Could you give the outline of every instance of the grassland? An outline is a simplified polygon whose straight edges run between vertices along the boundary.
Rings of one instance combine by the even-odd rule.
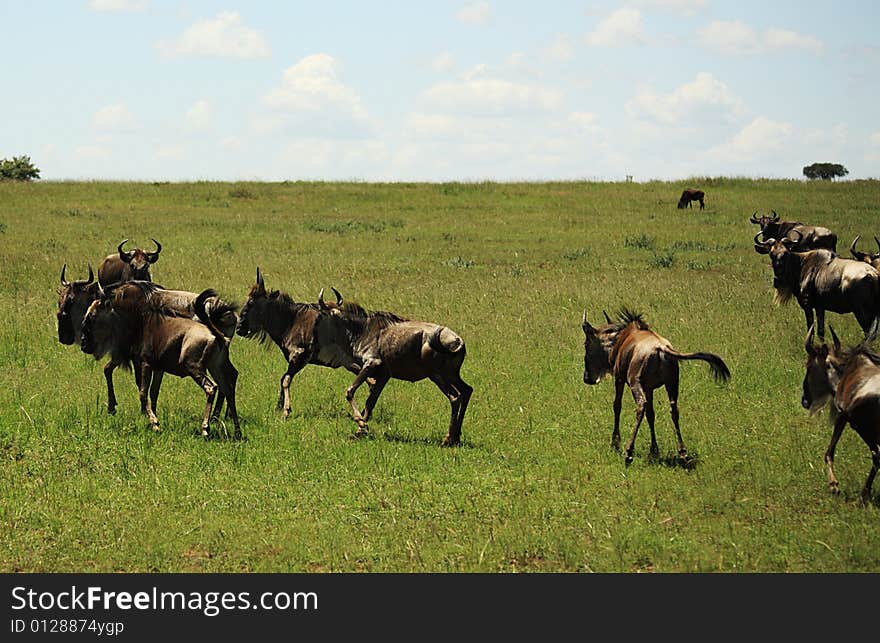
[[[798,306],[773,306],[768,259],[753,252],[750,216],[756,209],[830,227],[839,234],[842,255],[854,235],[879,235],[880,182],[811,182],[706,178],[688,182],[706,191],[706,211],[675,209],[683,183],[397,184],[329,183],[0,183],[0,571],[121,571],[125,572],[314,571],[880,572],[879,507],[860,508],[857,497],[870,466],[869,450],[849,428],[838,446],[836,466],[843,496],[827,493],[822,456],[831,432],[825,416],[812,418],[799,406],[805,324]],[[164,430],[155,435],[140,414],[132,375],[117,371],[118,414],[108,417],[101,363],[57,341],[55,316],[60,267],[68,263],[68,278],[82,277],[125,237],[148,247],[153,236],[165,247],[152,275],[160,285],[197,291],[210,286],[241,303],[260,265],[269,288],[281,288],[300,301],[314,301],[320,288],[333,286],[363,306],[447,324],[465,338],[469,352],[461,374],[475,388],[459,449],[439,448],[448,424],[449,403],[431,383],[390,382],[377,406],[370,439],[348,440],[354,428],[342,393],[352,378],[347,372],[309,366],[293,380],[293,415],[284,422],[273,408],[284,363],[279,350],[236,337],[230,354],[240,373],[238,396],[246,442],[196,438],[204,396],[191,381],[166,377],[158,407]],[[648,427],[642,426],[630,468],[610,446],[612,384],[583,385],[581,313],[596,321],[624,305],[637,309],[679,350],[718,352],[733,370],[730,385],[718,386],[700,361],[682,365],[682,435],[697,463],[691,470],[647,460]],[[663,393],[658,393],[657,432],[664,456],[676,447]],[[844,343],[861,337],[854,318],[828,314]],[[624,440],[631,429],[633,402],[627,394],[623,415]]]

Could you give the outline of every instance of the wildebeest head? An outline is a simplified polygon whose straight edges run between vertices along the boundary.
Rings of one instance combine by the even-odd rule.
[[[604,375],[612,371],[609,359],[609,344],[607,335],[614,331],[612,323],[607,314],[603,311],[607,324],[598,328],[593,327],[586,319],[586,311],[584,311],[582,319],[582,328],[585,334],[584,371],[583,379],[586,384],[593,385],[598,384]]]
[[[61,273],[61,288],[58,292],[58,309],[57,313],[58,331],[59,342],[68,346],[80,340],[78,332],[83,318],[87,309],[94,298],[92,285],[94,281],[94,273],[89,263],[89,275],[87,279],[69,282],[65,280],[66,264],[63,265]]]
[[[785,237],[779,239],[771,238],[759,242],[760,231],[754,236],[754,246],[757,253],[764,254],[769,254],[774,274],[773,285],[784,299],[790,296],[791,284],[797,282],[800,269],[800,263],[793,250],[802,238],[799,232],[793,230],[793,233],[799,235],[797,239]]]
[[[238,323],[236,331],[239,336],[248,337],[265,331],[268,296],[260,269],[256,268],[256,282],[249,290],[246,301],[240,310]]]
[[[119,244],[118,249],[120,260],[129,266],[131,273],[130,280],[150,280],[149,267],[153,263],[157,262],[162,248],[160,243],[154,239],[152,239],[157,248],[154,252],[147,252],[139,247],[129,252],[124,251],[123,246],[128,240],[127,238]]]
[[[840,377],[840,358],[841,348],[839,340],[830,324],[829,329],[833,339],[833,347],[829,349],[828,345],[824,343],[818,346],[813,344],[814,332],[814,327],[810,326],[805,343],[805,348],[807,355],[807,361],[803,383],[802,406],[812,414],[817,412],[834,396]]]
[[[852,255],[856,260],[865,262],[877,267],[880,263],[880,252],[876,253],[871,253],[861,252],[856,250],[856,245],[861,235],[857,235],[851,245],[850,250]],[[878,245],[878,250],[880,250],[880,240],[875,236],[875,240]]]
[[[757,217],[758,212],[757,211],[750,217],[749,222],[760,226],[761,233],[765,239],[779,237],[779,215],[773,210],[771,210],[772,216],[769,216],[765,214]]]
[[[98,345],[102,343],[104,331],[110,324],[110,318],[113,314],[112,295],[98,285],[98,296],[88,307],[81,323],[81,338],[80,345],[82,352],[100,357]]]

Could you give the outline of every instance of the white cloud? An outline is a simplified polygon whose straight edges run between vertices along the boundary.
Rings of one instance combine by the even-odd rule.
[[[94,113],[92,120],[92,127],[97,130],[102,131],[119,131],[136,129],[139,125],[135,117],[124,103],[120,103],[101,108]]]
[[[149,0],[90,0],[88,7],[93,11],[104,12],[141,12],[145,10],[149,7]]]
[[[728,121],[741,117],[745,112],[745,107],[741,100],[723,83],[707,72],[699,72],[693,82],[682,85],[669,94],[658,94],[649,89],[641,90],[635,98],[626,103],[626,112],[634,118],[653,121],[666,125],[685,125],[696,120],[715,120],[719,118]]]
[[[229,136],[221,140],[218,144],[220,148],[226,151],[237,151],[241,149],[243,144],[241,138],[234,136]]]
[[[186,113],[186,120],[188,125],[194,129],[204,129],[210,126],[213,120],[213,109],[211,105],[208,101],[202,99],[197,101]]]
[[[617,46],[631,44],[638,44],[644,41],[641,13],[638,9],[623,8],[613,12],[599,22],[595,30],[586,36],[586,43],[593,46]]]
[[[819,54],[824,48],[823,42],[813,36],[776,28],[771,28],[760,32],[746,23],[738,21],[714,21],[698,30],[698,39],[704,47],[724,53],[737,55],[766,53],[772,51],[790,48],[807,50]]]
[[[187,145],[180,143],[174,143],[172,144],[159,144],[154,150],[154,157],[159,160],[164,161],[176,161],[185,160],[189,155]]]
[[[455,64],[455,60],[452,54],[446,51],[445,51],[433,58],[431,65],[434,70],[438,72],[447,72],[454,68]]]
[[[688,16],[694,15],[706,8],[706,0],[640,0],[634,4],[650,9],[654,9],[671,12]]]
[[[546,57],[552,60],[564,61],[572,59],[575,54],[575,45],[573,39],[567,35],[561,35],[556,37],[554,41],[544,48],[543,52]]]
[[[491,12],[490,7],[488,2],[479,2],[464,7],[455,15],[458,21],[465,24],[476,25],[480,25],[485,24],[489,20]]]
[[[783,150],[791,140],[795,129],[790,123],[773,121],[763,116],[759,116],[747,125],[727,142],[712,149],[709,154],[717,157],[735,160],[753,160]]]
[[[243,25],[238,12],[222,11],[216,18],[198,21],[187,29],[179,38],[171,42],[161,41],[155,45],[164,57],[171,58],[187,56],[211,56],[250,59],[270,56],[270,49],[262,34],[256,30]]]
[[[434,111],[479,114],[497,114],[556,110],[562,104],[562,95],[560,91],[547,87],[514,83],[510,81],[483,77],[485,67],[479,67],[467,75],[463,81],[437,84],[423,92],[420,101]]]
[[[83,145],[75,148],[73,156],[75,160],[85,161],[102,160],[109,159],[111,155],[110,151],[105,147],[94,145]]]
[[[597,116],[595,113],[587,112],[573,112],[568,115],[568,122],[580,129],[591,131],[597,129]]]

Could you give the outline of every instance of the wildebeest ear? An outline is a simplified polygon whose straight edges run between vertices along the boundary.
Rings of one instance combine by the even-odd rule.
[[[587,320],[586,317],[586,311],[584,310],[582,317],[582,327],[585,332],[589,331],[591,332],[595,330]]]
[[[761,231],[755,235],[754,240],[754,247],[756,251],[761,254],[767,254],[771,251],[772,246],[775,242],[775,239],[770,239],[762,241],[759,241],[758,238],[761,234]]]
[[[130,263],[132,259],[132,254],[124,251],[123,248],[124,244],[129,240],[125,238],[118,246],[118,251],[120,259],[125,263]]]
[[[756,218],[757,212],[756,210],[751,217],[750,216],[749,222],[755,224],[760,224],[760,221]]]
[[[161,244],[157,240],[153,239],[151,240],[156,244],[157,248],[154,252],[147,253],[147,258],[149,263],[154,263],[158,261],[159,255],[162,249]]]

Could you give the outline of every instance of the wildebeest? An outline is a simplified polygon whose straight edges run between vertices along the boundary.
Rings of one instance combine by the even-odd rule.
[[[86,280],[65,281],[66,263],[61,270],[61,287],[59,294],[57,317],[59,341],[65,345],[80,344],[82,321],[88,308],[100,295],[100,283],[95,281],[91,265],[89,265],[89,276]],[[154,301],[160,301],[164,307],[174,310],[177,314],[188,317],[194,317],[195,313],[193,305],[197,295],[193,292],[166,290],[156,285],[153,295]],[[233,337],[237,321],[234,310],[218,298],[209,298],[206,303],[206,308],[211,312],[217,305],[224,308],[217,322],[226,337]],[[117,405],[112,377],[114,370],[121,364],[111,358],[104,367],[108,396],[108,412],[114,415]],[[140,367],[136,357],[132,359],[136,384],[140,387]],[[218,395],[217,402],[218,406],[217,411],[222,407],[223,395]]]
[[[775,300],[779,303],[786,303],[794,295],[804,312],[807,329],[814,325],[814,309],[819,338],[824,338],[824,315],[826,310],[842,314],[853,313],[866,336],[876,331],[880,325],[880,272],[866,263],[850,259],[840,258],[830,250],[820,249],[799,252],[794,250],[800,240],[787,237],[758,241],[759,232],[754,238],[755,250],[762,254],[769,254],[774,274],[773,285],[776,290]]]
[[[857,235],[851,245],[850,250],[854,258],[858,261],[862,261],[871,265],[876,269],[880,270],[880,252],[876,253],[869,253],[861,252],[856,250],[856,245],[861,235]],[[878,245],[878,250],[880,250],[880,240],[875,236],[874,238]]]
[[[819,226],[813,226],[791,221],[779,221],[779,215],[771,209],[772,216],[764,215],[756,217],[757,211],[750,217],[749,222],[760,226],[760,233],[765,241],[771,238],[777,239],[786,238],[797,239],[797,245],[795,249],[799,251],[823,248],[836,252],[837,235],[829,229]],[[793,236],[791,231],[796,231],[799,237]]]
[[[267,292],[261,270],[257,267],[256,282],[249,290],[246,301],[240,312],[237,333],[243,337],[254,337],[264,342],[268,336],[280,349],[288,366],[281,380],[277,409],[282,410],[285,418],[289,416],[291,408],[290,385],[293,377],[309,363],[334,368],[343,367],[354,373],[360,372],[360,364],[353,361],[349,353],[340,349],[337,342],[328,341],[335,331],[334,326],[327,317],[320,314],[320,307],[316,304],[295,302],[288,294],[277,290]],[[342,296],[335,291],[338,304],[324,304],[330,306],[342,304]]]
[[[615,381],[614,422],[611,444],[614,449],[620,449],[620,435],[619,424],[624,386],[629,386],[636,404],[636,422],[625,448],[625,464],[630,464],[633,459],[634,443],[643,417],[647,418],[651,434],[650,456],[659,456],[659,451],[655,436],[653,394],[655,389],[665,386],[670,403],[671,416],[678,442],[678,456],[684,461],[688,455],[680,432],[678,403],[679,385],[679,361],[699,359],[708,362],[712,373],[717,380],[725,382],[730,378],[730,371],[722,359],[715,354],[703,352],[681,353],[673,349],[669,341],[650,329],[641,315],[624,308],[618,313],[618,321],[613,321],[605,314],[606,324],[595,328],[587,320],[585,310],[581,324],[585,335],[584,373],[583,380],[588,385],[597,385],[605,374],[612,373]]]
[[[698,201],[700,204],[700,210],[704,210],[704,192],[700,190],[690,188],[686,188],[682,193],[677,206],[678,209],[683,209],[687,207],[692,207],[692,201]]]
[[[137,280],[152,281],[149,269],[151,264],[157,262],[162,248],[161,244],[153,238],[157,248],[154,252],[148,252],[140,248],[127,252],[122,249],[128,238],[119,244],[117,253],[106,256],[98,268],[98,280],[102,287],[106,287],[111,284],[126,281]]]
[[[833,433],[824,458],[827,468],[829,487],[832,493],[839,494],[839,484],[833,472],[833,463],[836,445],[847,423],[857,432],[871,450],[872,466],[860,496],[862,504],[867,504],[870,500],[873,481],[880,466],[880,356],[865,342],[848,351],[843,351],[834,330],[830,327],[833,343],[831,350],[826,344],[816,347],[813,343],[813,327],[808,331],[805,347],[808,356],[803,384],[802,406],[814,413],[832,399],[831,418],[833,425]]]
[[[353,362],[360,365],[360,370],[352,383],[346,390],[346,398],[350,404],[358,427],[355,436],[368,434],[368,422],[380,394],[391,378],[414,382],[429,378],[447,397],[451,406],[450,425],[442,446],[454,446],[460,444],[463,419],[473,390],[460,376],[460,370],[466,355],[465,341],[448,327],[429,322],[410,320],[386,311],[368,311],[354,303],[345,303],[340,306],[328,306],[319,296],[319,305],[327,318],[334,320],[337,329],[330,339]],[[360,385],[371,377],[376,379],[365,402],[363,414],[359,411],[355,399],[355,394]]]
[[[206,309],[206,300],[218,297],[212,289],[203,290],[192,304],[197,320],[179,315],[153,297],[158,289],[150,282],[136,281],[121,284],[110,293],[105,293],[91,304],[82,323],[81,349],[97,359],[109,353],[114,361],[128,365],[136,358],[141,362],[140,400],[153,428],[159,430],[159,421],[155,411],[164,372],[181,377],[191,377],[205,392],[207,401],[200,432],[205,438],[209,435],[212,406],[218,389],[225,396],[237,439],[241,434],[235,399],[237,371],[229,360],[229,340],[218,327],[218,321],[235,308],[231,304],[217,305],[209,313]]]

